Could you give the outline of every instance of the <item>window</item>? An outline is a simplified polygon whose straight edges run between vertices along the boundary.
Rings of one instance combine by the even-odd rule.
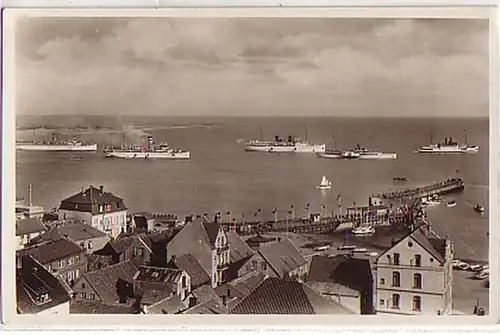
[[[249,271],[253,270],[252,269],[252,266],[249,262],[246,266],[246,270]]]
[[[421,255],[415,255],[415,266],[420,267],[421,265]]]
[[[257,269],[257,261],[252,261],[252,269]]]
[[[65,264],[65,260],[60,260],[59,262],[59,266],[60,268],[64,268],[66,263]]]
[[[36,301],[37,299],[37,303],[41,304],[49,301],[49,297],[48,293],[44,293],[46,294],[42,294],[38,296],[37,295]]]
[[[381,285],[385,285],[385,278],[381,278],[380,281],[380,283]]]
[[[413,288],[420,289],[422,288],[422,278],[421,274],[417,273],[418,274],[414,274],[414,277]]]
[[[88,294],[88,299],[90,300],[94,300],[95,298],[95,294],[91,293]]]
[[[81,262],[80,261],[80,255],[76,255],[75,258],[75,263]]]
[[[133,256],[136,257],[144,257],[144,248],[140,247],[134,247],[133,250]]]
[[[72,278],[72,274],[71,272],[67,272],[66,275],[66,281],[69,282],[70,282]]]
[[[267,263],[266,262],[262,262],[261,265],[261,270],[266,271],[267,269]]]
[[[184,275],[182,278],[182,288],[186,288],[186,284],[187,286],[186,282],[186,278]]]
[[[399,253],[395,253],[394,256],[394,265],[400,265],[400,255]]]
[[[83,284],[82,282],[81,287],[84,288],[86,287],[84,282]]]
[[[393,272],[392,281],[392,286],[395,287],[400,287],[400,273],[398,272]]]
[[[92,241],[89,241],[88,244],[88,248],[89,250],[93,248],[92,243]]]
[[[385,303],[384,299],[380,299],[380,306],[384,306],[385,304]]]
[[[413,299],[413,311],[421,311],[421,297],[419,296],[414,296]]]
[[[79,277],[79,269],[76,269],[75,272],[74,279],[78,279]]]
[[[391,256],[389,255],[387,255],[388,263],[391,264]]]
[[[87,297],[86,293],[81,293],[80,297],[82,298],[80,299],[86,299]]]
[[[397,294],[393,294],[392,297],[392,308],[396,308],[399,309],[400,303],[400,296]]]

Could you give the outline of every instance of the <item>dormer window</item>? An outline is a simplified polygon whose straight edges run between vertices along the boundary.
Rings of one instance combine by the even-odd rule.
[[[40,305],[48,302],[51,300],[48,293],[43,294],[39,295],[36,298],[36,303]]]

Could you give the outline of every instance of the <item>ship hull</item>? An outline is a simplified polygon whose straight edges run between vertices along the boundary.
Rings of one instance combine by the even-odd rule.
[[[97,151],[97,144],[85,145],[77,145],[73,146],[69,145],[49,145],[27,144],[17,144],[16,147],[17,150],[28,151],[46,151],[69,152],[85,152]]]
[[[392,160],[397,159],[397,154],[395,153],[374,153],[372,154],[363,154],[359,156],[359,159],[374,160]]]
[[[245,150],[247,151],[254,152],[277,153],[324,153],[326,149],[326,145],[306,145],[284,146],[271,146],[273,145],[266,146],[246,145]]]
[[[119,152],[113,151],[115,152],[107,152],[104,157],[110,158],[133,159],[160,159],[181,160],[185,160],[190,159],[190,152]]]

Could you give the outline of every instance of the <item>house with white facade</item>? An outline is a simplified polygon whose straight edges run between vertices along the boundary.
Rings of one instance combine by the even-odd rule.
[[[98,188],[91,186],[87,189],[82,189],[82,191],[62,201],[59,208],[59,220],[72,219],[77,219],[84,223],[89,225],[107,234],[110,238],[115,238],[121,233],[126,231],[127,217],[127,208],[122,198],[116,196],[110,192],[105,192],[103,185]]]
[[[452,307],[452,263],[454,251],[453,245],[450,240],[441,238],[434,233],[427,224],[415,229],[378,256],[375,266],[376,273],[375,278],[376,293],[375,306],[377,314],[424,315],[446,315],[451,313]]]
[[[16,250],[21,250],[27,246],[39,236],[48,230],[40,219],[35,217],[36,218],[28,218],[20,219],[16,221],[16,237],[17,241],[16,246]]]

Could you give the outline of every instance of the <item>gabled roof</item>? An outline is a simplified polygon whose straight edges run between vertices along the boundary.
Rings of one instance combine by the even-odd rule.
[[[84,274],[83,276],[96,293],[104,302],[115,303],[119,301],[119,297],[117,291],[117,284],[118,280],[122,280],[128,283],[132,284],[136,273],[137,273],[137,269],[131,261],[127,261],[122,263],[118,263],[96,271]]]
[[[320,295],[304,285],[296,281],[288,279],[272,278],[267,278],[250,293],[239,302],[230,312],[230,314],[353,314],[348,309],[339,304],[324,298]]]
[[[212,300],[211,300],[201,304],[198,304],[189,309],[182,311],[182,314],[203,314],[214,315],[227,314],[227,308],[226,308],[220,304],[219,304]]]
[[[262,245],[259,252],[262,256],[278,274],[281,277],[298,268],[307,263],[307,261],[296,247],[292,243],[288,238],[286,238],[279,241]]]
[[[221,301],[220,297],[219,297],[214,289],[209,285],[204,285],[195,289],[191,292],[193,296],[197,299],[197,304],[202,304],[212,300],[216,302],[216,303],[220,303]]]
[[[423,224],[408,233],[404,236],[398,241],[390,248],[386,250],[377,257],[377,261],[383,256],[385,255],[402,242],[410,238],[421,246],[425,250],[437,260],[440,264],[444,264],[445,260],[446,252],[446,239],[441,239],[434,237],[428,237],[424,231]]]
[[[41,236],[41,239],[46,241],[51,240],[56,240],[63,237],[66,237],[76,242],[84,241],[90,239],[102,237],[106,237],[107,235],[99,230],[88,225],[81,223],[76,224],[70,224],[53,228]]]
[[[215,244],[221,225],[220,223],[211,222],[207,222],[206,219],[203,219],[203,223],[202,224],[208,238],[208,240],[211,246],[215,245]]]
[[[150,249],[151,244],[149,239],[144,235],[135,235],[124,237],[109,241],[101,250],[96,251],[96,253],[101,254],[113,254],[117,255],[121,254],[130,248],[131,245],[137,241],[145,247]]]
[[[28,218],[24,219],[21,219],[16,221],[16,236],[20,236],[33,233],[46,231],[46,228],[42,222],[39,218]]]
[[[58,240],[39,244],[21,251],[20,252],[21,255],[28,254],[33,256],[37,260],[41,263],[45,265],[49,264],[54,261],[60,260],[78,254],[82,252],[82,250],[77,244],[67,239],[63,238]]]
[[[17,270],[16,277],[16,291],[17,311],[22,314],[35,314],[62,304],[66,303],[70,300],[69,293],[61,282],[38,262],[30,256],[22,256],[22,268]],[[48,294],[50,300],[42,304],[37,303],[37,295]]]
[[[176,314],[187,308],[182,300],[181,300],[179,295],[175,295],[167,298],[163,300],[157,302],[147,307],[147,314]]]
[[[141,266],[135,276],[134,281],[160,282],[163,283],[171,283],[173,284],[178,282],[181,278],[185,271],[171,268],[164,268],[149,266]]]
[[[175,267],[179,269],[184,270],[191,278],[191,286],[193,289],[205,284],[210,283],[210,278],[198,261],[190,254],[186,254],[179,257],[172,258],[168,265],[170,267]]]
[[[245,258],[252,256],[255,253],[241,237],[238,233],[229,231],[230,232],[226,232],[226,237],[227,235],[230,251],[230,262],[237,262]]]
[[[99,205],[111,205],[111,210],[109,212],[126,210],[127,209],[122,199],[109,192],[103,190],[90,186],[89,188],[65,199],[61,203],[59,209],[64,210],[87,212],[95,214],[99,214]]]

